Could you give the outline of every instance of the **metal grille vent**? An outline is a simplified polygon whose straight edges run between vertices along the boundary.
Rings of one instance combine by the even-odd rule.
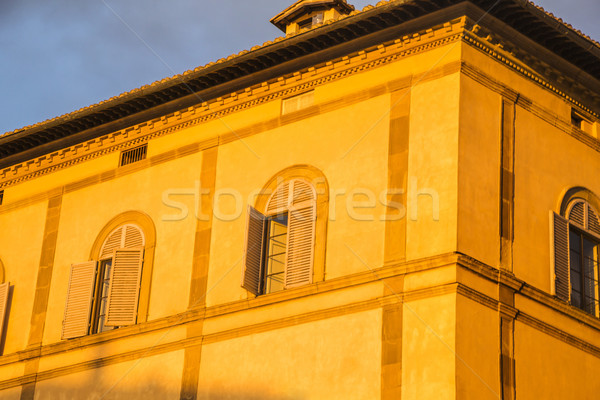
[[[120,166],[125,166],[145,159],[147,155],[147,144],[143,144],[145,145],[140,146],[124,151],[121,155]]]

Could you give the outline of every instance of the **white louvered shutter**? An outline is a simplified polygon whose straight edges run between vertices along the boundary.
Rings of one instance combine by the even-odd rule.
[[[99,259],[104,259],[111,258],[113,255],[115,250],[127,248],[134,248],[143,247],[145,244],[145,238],[140,228],[135,225],[128,224],[120,227],[113,231],[104,242]]]
[[[132,248],[143,247],[145,243],[144,242],[144,238],[142,233],[140,229],[133,225],[126,225],[124,228],[124,236],[122,248]]]
[[[315,200],[315,195],[313,186],[306,182],[301,180],[293,180],[293,197],[292,204],[297,205],[304,202],[309,201]]]
[[[260,290],[262,273],[264,242],[266,219],[264,215],[252,207],[248,205],[248,213],[246,239],[244,257],[244,271],[242,277],[242,287],[255,295],[260,295]]]
[[[113,264],[111,269],[107,305],[107,309],[105,326],[124,326],[136,324],[143,260],[143,248],[133,248],[131,249],[119,249],[114,252]]]
[[[267,214],[269,214],[287,209],[289,202],[290,182],[285,182],[278,187],[269,200],[267,208]]]
[[[0,285],[0,339],[2,338],[4,329],[4,324],[6,316],[7,310],[10,284],[8,282]]]
[[[554,253],[553,258],[554,262],[555,282],[555,292],[557,297],[565,301],[570,301],[570,278],[569,255],[569,224],[567,220],[561,216],[553,212],[552,224],[553,226],[553,245]]]
[[[288,231],[288,237],[285,274],[285,288],[291,288],[312,283],[315,234],[315,206],[313,202],[301,206],[293,206],[289,208]]]
[[[124,227],[120,227],[112,232],[104,242],[100,256],[100,259],[104,259],[112,257],[114,251],[118,249],[123,247],[122,242],[123,231]]]
[[[89,331],[90,320],[90,316],[94,293],[97,268],[97,263],[94,261],[72,265],[70,275],[63,323],[62,338],[67,339],[79,337],[87,335]]]

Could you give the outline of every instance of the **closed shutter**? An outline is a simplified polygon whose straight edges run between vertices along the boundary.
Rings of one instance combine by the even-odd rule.
[[[279,210],[285,210],[289,203],[289,198],[290,184],[289,182],[285,182],[278,187],[269,200],[267,208],[267,214],[270,214]]]
[[[115,250],[120,249],[125,249],[143,247],[145,244],[144,236],[140,228],[134,225],[128,224],[120,227],[111,233],[105,241],[102,248],[100,259],[112,258]]]
[[[144,238],[142,233],[140,229],[133,225],[126,225],[124,233],[125,235],[123,244],[122,248],[132,248],[143,247],[145,243],[144,242]]]
[[[70,274],[62,333],[62,338],[67,339],[79,337],[87,335],[89,331],[90,319],[90,315],[94,293],[97,263],[94,261],[72,265]]]
[[[107,305],[107,312],[105,326],[124,326],[136,324],[143,258],[143,248],[136,248],[134,249],[121,249],[115,250],[110,277]]]
[[[314,200],[315,196],[313,186],[306,182],[301,180],[293,180],[293,204],[297,205],[304,202]]]
[[[289,210],[288,243],[287,248],[285,280],[285,287],[290,288],[312,283],[315,233],[315,207],[313,202],[301,207],[292,206]]]
[[[598,218],[598,214],[596,212],[592,207],[588,205],[588,220],[587,229],[598,235],[600,235],[600,222]]]
[[[568,215],[569,221],[573,222],[583,227],[585,226],[585,212],[586,204],[582,201],[577,201],[572,207]]]
[[[7,309],[10,284],[8,282],[0,285],[0,341],[2,340]]]
[[[114,251],[122,247],[122,236],[124,227],[120,227],[111,233],[104,243],[102,249],[100,256],[100,259],[104,259],[112,257]]]
[[[261,283],[264,247],[264,241],[266,221],[265,216],[249,205],[248,214],[244,261],[244,272],[242,278],[242,287],[255,295],[259,295],[261,290]]]
[[[553,212],[552,224],[553,226],[553,239],[552,241],[554,253],[553,258],[554,262],[555,284],[555,292],[557,297],[565,301],[570,301],[570,279],[569,256],[569,222],[561,216]]]

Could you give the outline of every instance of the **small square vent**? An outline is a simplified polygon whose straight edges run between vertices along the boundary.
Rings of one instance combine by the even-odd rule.
[[[125,166],[145,159],[147,155],[147,144],[133,148],[122,152],[120,162],[120,166]]]

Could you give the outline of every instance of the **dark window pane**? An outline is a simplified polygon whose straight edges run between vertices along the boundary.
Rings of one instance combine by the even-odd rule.
[[[580,253],[581,249],[581,235],[577,232],[573,230],[570,230],[569,241],[571,251],[576,251],[574,252]]]
[[[581,285],[581,278],[582,280],[581,273],[577,270],[571,269],[570,277],[571,283],[571,287],[575,290],[576,290],[580,291]]]
[[[576,307],[581,308],[581,296],[579,292],[574,290],[573,289],[571,296],[571,301],[572,305]]]

